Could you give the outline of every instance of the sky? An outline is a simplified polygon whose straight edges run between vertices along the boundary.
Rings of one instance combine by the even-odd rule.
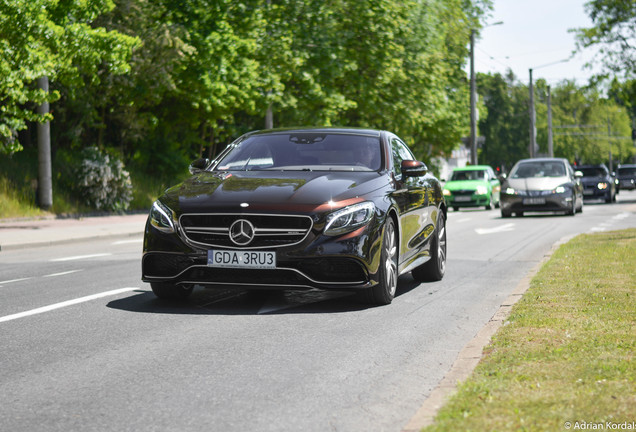
[[[567,31],[572,28],[591,27],[593,23],[585,11],[584,5],[588,0],[494,0],[494,10],[486,21],[486,25],[503,21],[503,24],[490,26],[482,29],[475,43],[475,71],[486,73],[504,73],[511,68],[519,81],[526,83],[529,79],[529,69],[533,68],[533,81],[542,78],[552,85],[566,79],[575,81],[580,85],[586,84],[588,79],[598,69],[585,69],[584,64],[592,59],[593,53],[589,47],[583,54],[577,54],[567,62],[559,62],[569,58],[576,47],[574,34]]]

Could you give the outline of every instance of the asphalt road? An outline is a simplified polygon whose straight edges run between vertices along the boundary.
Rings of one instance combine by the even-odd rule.
[[[417,285],[409,275],[402,276],[394,303],[384,307],[367,307],[346,293],[294,292],[251,294],[233,291],[198,289],[185,304],[159,302],[140,279],[141,238],[106,239],[46,247],[1,251],[0,262],[0,430],[11,431],[400,431],[443,377],[462,349],[488,321],[522,278],[538,264],[556,241],[580,233],[636,227],[636,192],[621,192],[618,204],[587,204],[583,213],[575,216],[543,215],[501,219],[498,210],[449,212],[447,273],[442,282]]]

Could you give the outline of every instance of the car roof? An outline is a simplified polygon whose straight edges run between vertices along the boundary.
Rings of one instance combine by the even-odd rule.
[[[557,161],[566,163],[570,163],[567,159],[563,158],[528,158],[526,159],[522,159],[517,162],[517,163],[528,162],[544,162]]]
[[[380,136],[384,131],[374,129],[364,128],[342,127],[305,127],[301,128],[282,128],[261,130],[250,132],[246,135],[273,135],[278,134],[301,133],[321,133],[344,134],[363,135]]]
[[[486,165],[468,165],[464,167],[457,167],[452,170],[455,171],[466,171],[479,170],[483,170],[492,169],[490,166]]]
[[[595,168],[606,167],[605,164],[584,164],[577,166],[577,168]]]

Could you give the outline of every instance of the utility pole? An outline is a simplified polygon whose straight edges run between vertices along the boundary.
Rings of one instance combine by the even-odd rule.
[[[549,157],[554,157],[553,142],[552,114],[551,101],[551,90],[550,86],[547,86],[547,104],[548,112],[547,110],[548,128],[548,151]]]
[[[52,179],[51,156],[50,127],[50,123],[48,120],[44,122],[38,122],[37,127],[38,149],[38,203],[40,208],[47,210],[51,208],[52,204]],[[48,77],[44,76],[37,79],[38,88],[48,94],[49,90],[49,84]],[[49,101],[45,101],[36,108],[39,115],[45,115],[49,113]]]
[[[611,134],[611,125],[609,115],[607,118],[608,142],[609,146],[609,169],[610,173],[613,172],[613,163]]]
[[[272,129],[273,127],[273,113],[272,102],[270,101],[267,108],[265,116],[265,129]],[[266,3],[268,12],[270,10],[271,4],[271,0],[267,0]],[[271,96],[271,90],[268,90],[267,92],[268,100]]]
[[[471,159],[471,165],[477,165],[478,161],[477,154],[477,143],[476,130],[477,126],[476,103],[476,82],[474,62],[475,30],[471,30],[470,45],[470,137]]]
[[[533,81],[532,74],[533,70],[531,67],[529,70],[529,109],[530,121],[529,134],[530,138],[529,149],[529,154],[530,158],[535,158],[536,136],[536,116],[534,102],[534,98]]]

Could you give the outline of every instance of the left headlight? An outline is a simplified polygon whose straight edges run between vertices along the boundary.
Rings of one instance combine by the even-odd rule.
[[[371,202],[365,202],[345,207],[328,215],[324,231],[325,235],[333,236],[343,234],[358,228],[368,223],[371,219],[375,211],[375,205]]]
[[[174,212],[168,207],[164,204],[158,200],[153,203],[149,216],[151,225],[157,229],[163,232],[168,233],[175,233],[175,224],[176,216]]]

